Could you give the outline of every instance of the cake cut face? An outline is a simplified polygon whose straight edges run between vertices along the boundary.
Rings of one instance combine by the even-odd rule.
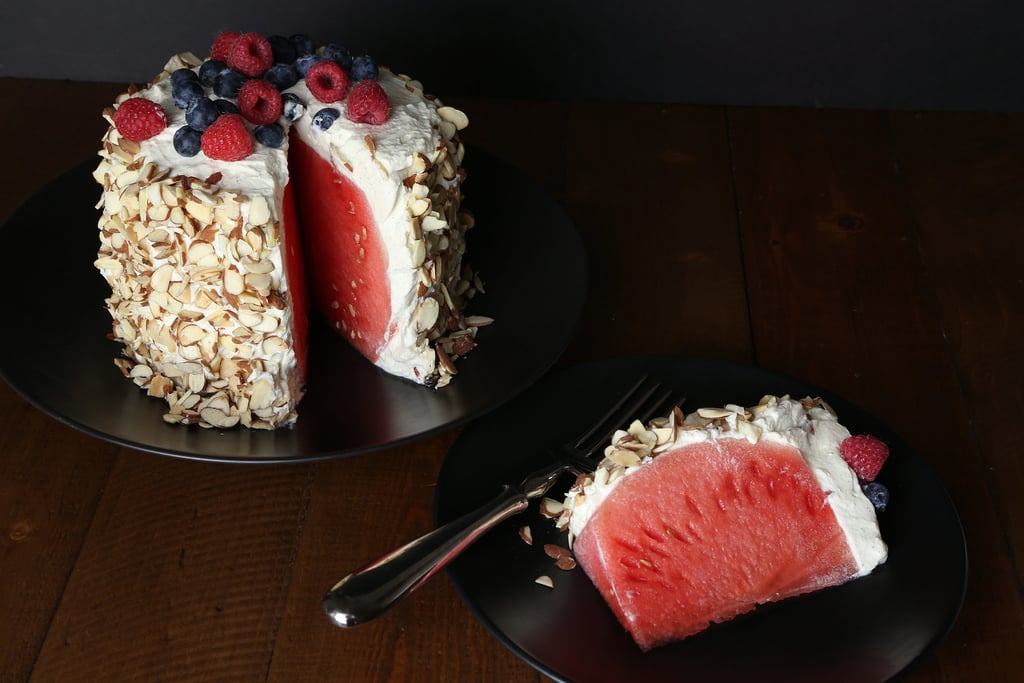
[[[316,48],[308,38],[222,33],[204,60],[187,52],[173,57],[149,86],[122,94],[105,114],[109,122],[94,177],[102,187],[99,249],[95,265],[112,289],[106,304],[112,318],[112,337],[123,344],[122,372],[147,392],[168,402],[167,422],[219,427],[274,428],[294,423],[305,384],[309,320],[328,325],[382,371],[431,387],[444,387],[457,372],[455,362],[474,348],[477,330],[492,320],[464,313],[467,304],[483,286],[463,258],[472,216],[461,208],[464,148],[459,133],[469,122],[463,113],[424,93],[421,84],[333,44]]]
[[[864,494],[858,477],[840,455],[840,446],[850,435],[825,405],[818,400],[766,397],[758,406],[703,409],[685,417],[677,409],[672,416],[617,433],[596,473],[579,478],[567,495],[558,525],[569,531],[575,558],[638,646],[645,651],[687,637],[767,603],[837,585],[868,574],[888,556],[880,534],[874,505]]]

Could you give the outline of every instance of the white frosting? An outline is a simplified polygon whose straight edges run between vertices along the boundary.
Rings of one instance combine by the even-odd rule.
[[[689,429],[675,429],[671,442],[655,448],[655,454],[690,444],[725,439],[745,438],[754,443],[758,438],[797,448],[823,490],[847,541],[858,568],[857,576],[866,575],[887,559],[887,547],[882,540],[874,507],[863,493],[856,475],[839,455],[839,444],[851,434],[820,402],[806,408],[803,402],[787,398],[766,397],[759,406],[752,409],[749,421],[739,417],[746,411],[738,406],[727,406],[728,414],[719,421],[702,418],[696,412],[688,416],[684,423]],[[637,466],[617,467],[605,461],[586,486],[572,488],[566,496],[566,508],[572,511],[567,523],[572,537],[578,537],[591,517],[620,481],[653,460],[649,455]],[[644,430],[644,426],[634,422],[629,431],[635,434]],[[621,430],[612,439],[613,444],[630,433]],[[754,427],[737,426],[741,420]]]
[[[386,339],[377,359],[378,366],[394,374],[414,380],[432,375],[436,362],[435,354],[425,339],[418,340],[417,330],[409,323],[417,307],[420,281],[415,245],[409,241],[410,212],[407,205],[414,191],[404,181],[416,172],[413,166],[417,153],[431,153],[442,145],[436,104],[409,90],[405,82],[388,70],[381,69],[378,81],[388,95],[391,105],[389,121],[379,125],[352,123],[346,119],[347,100],[328,104],[318,103],[302,80],[288,91],[296,94],[307,104],[305,114],[292,125],[302,140],[346,177],[358,180],[357,186],[363,191],[374,217],[389,258],[387,273],[391,302],[391,317],[387,329],[396,329],[399,333]],[[326,132],[313,125],[313,118],[322,108],[336,108],[342,115]],[[366,143],[366,135],[374,140],[373,151]]]

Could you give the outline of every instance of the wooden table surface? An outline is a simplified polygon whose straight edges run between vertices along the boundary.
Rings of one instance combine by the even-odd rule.
[[[895,430],[940,475],[963,520],[970,559],[970,582],[960,617],[935,654],[907,676],[908,681],[1017,681],[1024,654],[1024,460],[1017,436],[1024,407],[1024,116],[1010,114],[841,111],[579,102],[546,102],[447,97],[471,115],[466,140],[522,167],[558,199],[576,223],[588,250],[593,281],[580,328],[560,362],[566,364],[627,354],[652,352],[705,356],[754,364],[811,381],[867,409]],[[434,482],[457,429],[375,454],[311,464],[269,465],[208,464],[146,454],[91,438],[49,418],[0,382],[0,681],[546,681],[503,646],[472,616],[442,573],[380,620],[346,631],[332,626],[319,610],[322,594],[341,574],[431,528]],[[0,110],[7,160],[0,185],[0,219],[58,174],[92,155],[105,123],[98,116],[120,85],[1,79]],[[31,329],[7,324],[4,333],[31,334]]]

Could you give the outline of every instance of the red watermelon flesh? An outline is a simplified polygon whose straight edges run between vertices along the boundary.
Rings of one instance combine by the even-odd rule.
[[[640,648],[645,650],[698,633],[713,623],[725,621],[762,604],[845,582],[857,574],[856,564],[827,498],[796,448],[764,441],[752,444],[744,439],[722,439],[673,449],[621,480],[593,515],[573,545],[576,558]]]
[[[376,361],[385,342],[391,315],[390,293],[387,278],[387,256],[375,219],[363,192],[305,143],[294,136],[289,141],[289,167],[297,187],[310,294],[314,308],[334,329],[348,338],[355,348],[372,361]]]
[[[301,385],[305,382],[307,363],[308,347],[309,309],[308,296],[304,275],[304,267],[299,222],[292,185],[288,184],[284,189],[282,202],[284,241],[284,267],[288,279],[289,291],[293,314],[293,349],[297,359],[299,374],[299,387],[292,387],[293,395],[301,395]]]

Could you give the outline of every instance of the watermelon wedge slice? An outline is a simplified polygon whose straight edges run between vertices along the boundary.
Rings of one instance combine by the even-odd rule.
[[[713,623],[728,620],[761,604],[842,583],[858,575],[858,567],[827,497],[797,447],[762,439],[754,444],[743,438],[726,438],[684,445],[668,450],[623,478],[594,512],[573,545],[574,556],[642,651],[698,633]]]
[[[388,259],[375,219],[363,192],[298,137],[292,136],[289,146],[289,165],[297,187],[301,221],[304,227],[305,258],[312,308],[334,329],[346,337],[355,348],[374,363],[386,342],[391,318],[391,296],[387,277]]]

